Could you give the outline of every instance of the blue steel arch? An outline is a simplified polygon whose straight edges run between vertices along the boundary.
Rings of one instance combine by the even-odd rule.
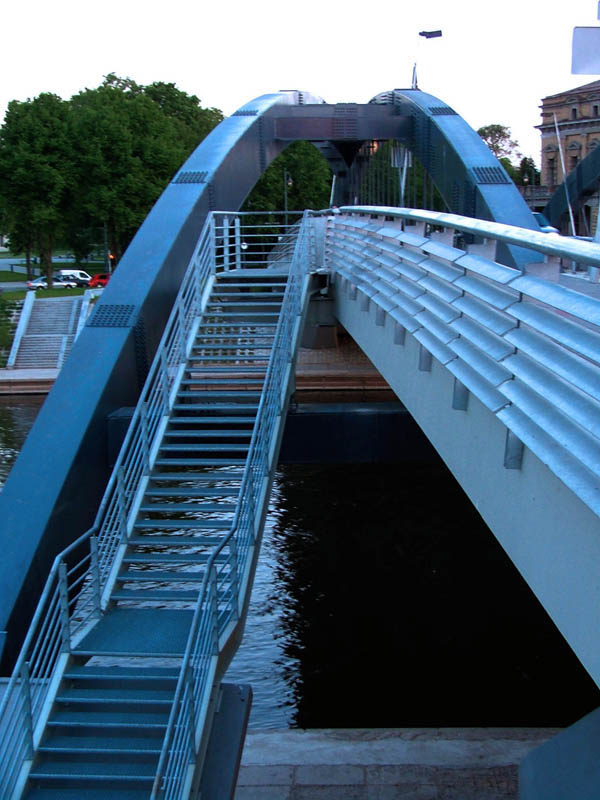
[[[600,147],[596,147],[583,159],[577,165],[567,176],[565,181],[557,188],[544,209],[544,213],[550,224],[560,229],[564,217],[568,214],[567,197],[565,190],[565,184],[574,213],[578,212],[590,196],[600,188]]]
[[[153,355],[199,233],[210,209],[238,209],[262,173],[290,142],[303,138],[317,145],[341,179],[363,141],[375,139],[398,139],[416,150],[452,209],[464,214],[465,208],[488,219],[535,228],[535,223],[514,186],[506,181],[503,169],[470,127],[439,99],[416,90],[396,90],[370,104],[327,104],[315,96],[297,91],[268,94],[251,101],[221,123],[194,151],[158,200],[131,243],[95,311],[79,337],[43,407],[0,496],[1,544],[4,558],[0,559],[0,622],[4,663],[12,661],[27,621],[32,614],[54,556],[91,526],[108,477],[105,419],[112,411],[135,404],[148,360]]]

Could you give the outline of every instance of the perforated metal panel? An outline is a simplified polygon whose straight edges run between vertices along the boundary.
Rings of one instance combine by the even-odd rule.
[[[447,106],[436,106],[428,108],[430,112],[433,116],[448,115],[456,115],[456,113],[451,107]]]
[[[87,323],[87,327],[131,327],[134,323],[136,319],[135,306],[131,304],[104,304],[97,307]]]
[[[205,183],[208,175],[208,171],[187,171],[183,172],[180,172],[173,181],[174,184],[182,184]]]
[[[251,109],[247,110],[241,109],[243,110],[238,110],[233,113],[232,116],[257,116],[258,114],[258,110],[256,109]]]
[[[498,167],[482,166],[484,167],[474,167],[473,172],[479,184],[511,184],[510,180],[502,169]]]

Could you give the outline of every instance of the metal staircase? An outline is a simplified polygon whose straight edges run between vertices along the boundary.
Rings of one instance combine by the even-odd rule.
[[[214,239],[206,228],[164,336],[93,529],[57,558],[2,706],[0,721],[0,795],[31,800],[61,798],[186,798],[196,794],[218,686],[235,648],[247,605],[286,408],[308,286],[306,236],[300,236],[289,275],[262,269],[214,273]]]

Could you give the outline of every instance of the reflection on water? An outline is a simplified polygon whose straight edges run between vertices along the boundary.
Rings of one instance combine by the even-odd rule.
[[[45,396],[36,395],[32,396],[0,396],[0,488],[3,484],[36,417],[44,401]]]
[[[251,609],[247,635],[227,678],[251,682],[256,690],[251,727],[349,727],[566,725],[599,705],[600,693],[444,465],[439,461],[426,464],[315,466],[283,466],[277,474],[277,491]]]
[[[599,692],[443,464],[439,461],[427,464],[314,466],[285,465],[277,471],[244,639],[225,679],[251,683],[255,692],[250,727],[349,727],[566,725],[600,704]],[[4,480],[44,399],[40,397],[0,398],[0,486]]]

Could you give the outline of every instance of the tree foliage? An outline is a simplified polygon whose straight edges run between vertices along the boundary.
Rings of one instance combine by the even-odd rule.
[[[478,135],[484,140],[494,155],[499,159],[504,158],[508,158],[511,163],[514,158],[520,159],[522,157],[519,151],[519,143],[511,138],[511,131],[509,127],[499,124],[492,124],[481,127],[477,131]]]
[[[144,87],[131,79],[109,74],[98,88],[84,90],[66,102],[51,94],[43,94],[32,100],[11,102],[0,135],[0,225],[10,236],[13,247],[40,253],[50,274],[52,248],[59,243],[67,245],[80,257],[90,251],[92,242],[101,241],[106,229],[110,248],[118,259],[170,178],[195,147],[223,117],[219,109],[201,109],[199,99],[180,90],[172,83],[157,82]]]
[[[284,206],[284,194],[287,194],[287,206],[289,210],[302,210],[306,208],[319,209],[328,207],[331,184],[331,171],[326,161],[316,147],[309,142],[300,141],[292,144],[274,160],[259,180],[243,205],[242,211],[268,211],[282,210]]]

